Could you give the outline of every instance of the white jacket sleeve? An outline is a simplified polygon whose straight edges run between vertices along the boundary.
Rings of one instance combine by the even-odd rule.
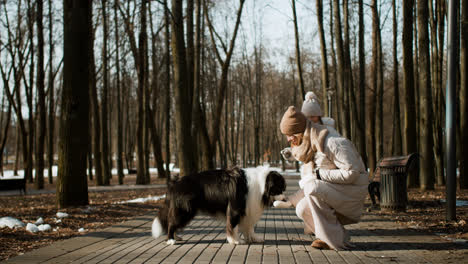
[[[319,170],[320,178],[325,181],[333,183],[342,184],[354,184],[360,177],[362,172],[366,172],[361,158],[359,154],[352,143],[348,140],[344,138],[336,138],[328,140],[325,152],[331,161],[336,165],[336,169],[326,169],[322,168]]]
[[[333,183],[342,184],[353,184],[360,176],[360,172],[352,170],[336,169],[329,170],[325,169],[319,169],[320,178],[325,181]]]

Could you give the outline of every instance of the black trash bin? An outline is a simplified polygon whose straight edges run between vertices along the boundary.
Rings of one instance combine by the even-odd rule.
[[[407,156],[401,156],[385,158],[380,161],[378,165],[380,172],[380,189],[381,197],[380,206],[383,211],[393,211],[402,212],[406,211],[406,207],[408,202],[407,193],[407,174],[414,166],[418,154],[414,153]]]

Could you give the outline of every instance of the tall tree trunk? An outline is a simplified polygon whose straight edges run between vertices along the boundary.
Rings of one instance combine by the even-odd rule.
[[[442,123],[443,121],[440,114],[442,110],[441,104],[439,100],[443,98],[439,95],[442,93],[442,88],[439,84],[439,60],[438,37],[438,33],[437,29],[438,25],[437,19],[439,6],[440,1],[436,2],[436,6],[434,6],[433,2],[429,0],[429,13],[431,46],[430,47],[430,55],[432,59],[431,64],[431,73],[432,81],[431,83],[433,100],[432,105],[432,109],[437,109],[437,111],[433,113],[433,120],[432,124],[433,134],[433,148],[435,163],[434,171],[436,176],[436,184],[440,186],[445,184],[443,164],[443,146]]]
[[[53,36],[53,21],[52,4],[52,0],[48,0],[49,16],[49,61],[48,84],[49,109],[48,124],[48,178],[49,184],[53,184],[53,176],[54,154],[54,150],[55,120],[55,112],[54,107],[55,103],[54,98],[54,82],[55,76],[53,70],[54,45]]]
[[[393,13],[393,59],[394,61],[393,66],[394,88],[394,113],[393,120],[394,126],[393,124],[394,129],[393,136],[393,155],[402,155],[402,143],[401,126],[399,92],[399,76],[398,69],[397,46],[397,34],[398,28],[397,28],[396,5],[396,0],[393,0],[393,5],[392,9]]]
[[[419,66],[420,102],[420,136],[421,172],[421,190],[434,189],[434,154],[432,148],[433,144],[432,131],[432,124],[433,120],[432,115],[432,100],[431,83],[430,64],[429,45],[428,22],[428,1],[418,1],[418,31],[419,36],[418,40],[419,50],[419,58],[418,62]]]
[[[138,64],[138,89],[137,93],[138,101],[138,114],[137,137],[137,173],[136,184],[147,184],[147,178],[145,164],[145,149],[143,145],[144,137],[144,130],[146,129],[144,120],[145,116],[145,104],[144,100],[145,94],[145,85],[147,74],[145,65],[146,61],[145,55],[146,55],[147,40],[147,36],[146,9],[147,0],[142,0],[141,4],[140,17],[139,49],[138,54],[138,61],[135,62]]]
[[[374,27],[377,46],[377,65],[376,69],[377,79],[377,85],[375,89],[376,117],[375,133],[376,135],[376,161],[380,160],[383,156],[384,152],[383,137],[383,98],[384,94],[383,57],[381,35],[380,18],[377,1],[375,0],[373,2],[373,21]]]
[[[170,34],[169,29],[170,19],[169,10],[167,4],[167,0],[164,0],[165,12],[164,19],[165,17],[165,76],[166,74],[165,83],[166,93],[165,102],[165,136],[166,136],[165,140],[166,170],[167,182],[169,182],[171,176],[170,165],[171,160],[170,145],[170,120],[171,114],[170,116],[171,104],[171,71],[170,40]]]
[[[460,169],[459,167],[460,175],[460,189],[468,189],[468,139],[465,137],[468,133],[468,82],[468,36],[468,1],[462,1],[461,20],[461,48],[460,52],[461,58],[461,63],[460,74],[461,78],[460,97],[460,123],[462,134],[461,140],[462,140],[460,147],[461,147],[461,152]]]
[[[437,65],[438,71],[438,82],[437,86],[438,94],[438,106],[434,109],[438,109],[437,113],[439,122],[440,125],[443,122],[445,115],[444,91],[445,87],[443,79],[444,73],[443,69],[444,61],[444,54],[445,50],[444,46],[445,30],[445,1],[436,1],[437,8],[438,36],[439,45],[438,50],[438,67]],[[439,163],[437,175],[443,179],[443,184],[445,184],[445,176],[444,178],[445,170],[444,157],[443,131],[438,126],[437,133],[440,140],[440,145],[435,144],[441,157]]]
[[[354,80],[352,72],[350,45],[349,28],[349,13],[348,0],[343,0],[343,22],[344,26],[343,30],[344,40],[343,44],[344,74],[345,81],[343,97],[344,105],[344,112],[345,120],[347,120],[348,138],[356,142],[356,139],[354,139],[353,130],[353,126],[358,130],[360,129],[358,116],[356,109],[356,103],[354,93]],[[353,116],[354,114],[354,118],[350,118]]]
[[[28,16],[27,20],[28,28],[28,38],[30,47],[29,83],[26,83],[26,79],[24,79],[25,90],[26,94],[26,98],[28,109],[28,123],[29,135],[27,139],[27,143],[24,142],[27,147],[26,159],[25,176],[32,184],[33,180],[33,159],[35,136],[35,119],[33,103],[33,92],[34,80],[35,66],[34,31],[34,21],[35,11],[34,4],[32,4],[32,0],[27,0],[28,10]],[[37,181],[37,174],[36,179]]]
[[[110,183],[111,173],[109,165],[109,144],[108,121],[109,120],[108,113],[108,89],[109,85],[108,76],[108,58],[107,54],[108,48],[108,25],[107,4],[107,0],[101,0],[102,14],[103,35],[102,58],[102,73],[103,82],[101,98],[101,146],[102,160],[101,158],[102,165],[102,169],[103,185],[109,185]]]
[[[376,118],[377,120],[376,109],[377,97],[379,69],[379,53],[378,49],[379,45],[378,41],[379,27],[377,8],[377,1],[373,0],[372,3],[372,69],[372,86],[373,94],[371,98],[369,103],[368,116],[368,122],[369,126],[368,133],[368,137],[370,141],[368,147],[368,158],[369,164],[368,164],[371,174],[373,174],[376,167],[377,160],[377,156],[376,127]]]
[[[64,82],[62,94],[60,135],[59,148],[59,164],[57,186],[57,204],[59,208],[71,206],[79,206],[88,204],[87,180],[86,174],[86,162],[88,143],[88,133],[83,133],[83,131],[88,131],[89,121],[89,89],[82,89],[89,85],[89,59],[90,45],[89,37],[92,1],[74,0],[64,0],[63,6],[64,10]]]
[[[6,115],[5,125],[1,139],[0,154],[0,175],[2,176],[4,175],[3,166],[3,156],[8,136],[8,132],[10,127],[11,119],[12,107],[10,103],[8,103],[8,109]],[[2,104],[2,109],[5,109],[3,108],[4,106],[2,102]],[[5,97],[4,96],[3,101],[5,101]],[[0,123],[2,126],[3,124],[3,122]],[[2,118],[3,120],[3,116],[2,114]],[[8,159],[8,155],[7,153],[7,157]]]
[[[403,150],[406,155],[417,152],[416,135],[416,116],[415,93],[414,80],[413,57],[413,0],[408,0],[403,2],[403,30],[402,34],[403,56],[403,74],[404,100],[405,98],[404,107],[404,148]],[[418,174],[413,172],[409,174],[408,181],[408,187],[417,187],[419,180],[417,176]]]
[[[323,109],[327,116],[331,116],[331,113],[329,113],[328,100],[327,101],[328,94],[327,96],[327,91],[330,87],[329,86],[328,65],[327,56],[327,50],[326,46],[325,35],[323,25],[323,0],[316,0],[317,15],[317,19],[321,49],[321,59],[322,63],[321,67],[322,73],[321,71],[322,87]]]
[[[45,77],[44,68],[44,45],[43,22],[43,0],[37,0],[37,11],[36,15],[37,23],[37,38],[38,50],[37,73],[37,78],[38,106],[39,117],[38,128],[38,136],[36,144],[36,180],[35,184],[37,189],[44,189],[44,148],[46,132],[46,117],[45,94],[44,81]]]
[[[295,0],[291,0],[293,16],[294,29],[295,35],[295,43],[296,61],[298,72],[299,84],[301,91],[302,97],[304,100],[305,96],[305,86],[304,82],[302,66],[301,59],[300,45],[300,41],[296,11],[296,2]]]
[[[120,60],[119,51],[120,47],[119,28],[117,12],[119,3],[119,0],[114,0],[114,16],[115,34],[116,56],[115,54],[116,72],[116,79],[117,101],[117,161],[117,168],[118,180],[119,184],[123,184],[124,173],[123,172],[123,161],[122,157],[123,151],[123,132],[122,111],[121,107],[122,103],[121,92],[120,69]]]
[[[345,65],[344,48],[342,36],[342,29],[341,22],[339,0],[333,0],[334,26],[334,32],[336,43],[337,65],[338,68],[337,73],[338,86],[337,87],[337,92],[339,100],[339,105],[344,106],[338,112],[340,115],[341,127],[341,131],[344,137],[349,138],[350,136],[350,130],[349,121],[346,117],[345,109],[345,99],[346,93],[345,91],[347,88],[345,80]]]
[[[144,92],[144,99],[143,97],[145,107],[144,112],[144,147],[145,167],[145,172],[146,184],[150,184],[150,165],[149,161],[150,159],[149,154],[151,146],[150,141],[150,125],[148,119],[149,118],[150,100],[151,100],[149,91],[150,87],[149,80],[149,66],[148,43],[148,37],[146,37],[144,55],[145,63],[144,65],[145,69]],[[148,10],[148,6],[144,9]],[[144,15],[147,16],[148,12]],[[150,1],[148,1],[147,4],[148,5]]]
[[[329,1],[330,16],[330,26],[329,24],[330,40],[331,44],[330,47],[332,63],[333,75],[333,86],[334,92],[332,95],[331,101],[332,105],[332,112],[336,113],[334,114],[336,115],[330,115],[335,118],[338,130],[341,132],[341,126],[342,128],[341,121],[340,113],[338,110],[339,95],[338,80],[337,81],[338,75],[338,67],[336,59],[336,54],[334,46],[335,41],[334,40],[333,27],[334,29],[333,16],[333,1]],[[335,102],[333,105],[333,101]]]
[[[194,141],[194,153],[199,153],[198,147],[202,140],[198,140],[200,137],[199,129],[199,125],[201,121],[201,117],[200,96],[201,74],[200,68],[201,66],[201,48],[202,50],[201,42],[202,34],[204,34],[204,29],[201,21],[203,17],[201,12],[202,6],[201,0],[196,0],[196,11],[195,34],[195,39],[193,55],[193,80],[192,78],[193,86],[193,92],[192,107],[193,111],[192,116],[192,134]],[[197,158],[197,167],[201,168],[202,160]],[[188,56],[190,56],[190,52],[188,50]],[[189,67],[189,69],[189,75],[191,72]]]
[[[366,66],[364,50],[365,45],[364,34],[365,32],[364,23],[363,0],[359,0],[358,14],[359,18],[359,66],[359,99],[360,103],[359,110],[359,118],[361,127],[361,131],[362,137],[360,141],[360,152],[364,162],[367,168],[368,163],[367,160],[366,137],[366,100]]]
[[[89,23],[88,27],[90,28],[89,32],[89,36],[87,38],[89,45],[90,50],[88,55],[89,69],[89,82],[88,86],[90,90],[90,100],[92,109],[93,125],[93,143],[94,147],[93,150],[96,185],[100,186],[104,184],[103,175],[102,165],[101,158],[102,160],[101,151],[101,127],[99,106],[97,93],[96,80],[95,58],[94,53],[94,43],[95,33],[93,29],[93,15],[91,9],[90,14]]]
[[[187,76],[187,69],[186,50],[184,37],[184,33],[182,5],[182,0],[172,0],[172,41],[171,43],[174,69],[174,74],[176,110],[176,134],[178,146],[178,159],[180,170],[180,175],[183,176],[193,173],[197,170],[193,151],[191,133],[191,125],[190,121],[191,117],[191,109],[187,108],[191,105],[192,99],[190,96],[191,92],[189,88]]]

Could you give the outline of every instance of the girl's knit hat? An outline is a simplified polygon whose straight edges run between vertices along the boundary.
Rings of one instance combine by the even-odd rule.
[[[308,92],[305,97],[305,101],[303,103],[301,111],[306,117],[315,116],[323,116],[323,111],[322,113],[321,107],[319,103],[318,98],[313,92]]]

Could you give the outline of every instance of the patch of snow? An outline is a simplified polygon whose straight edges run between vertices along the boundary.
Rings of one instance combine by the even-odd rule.
[[[164,195],[158,196],[149,196],[145,198],[138,198],[131,200],[123,201],[114,203],[117,204],[134,203],[144,203],[150,201],[158,201],[165,198],[166,197],[165,193]]]
[[[39,217],[35,223],[35,225],[39,225],[44,224],[44,221],[42,217]]]
[[[35,233],[39,231],[38,227],[34,224],[30,223],[28,223],[26,227],[26,230],[30,232]]]
[[[86,231],[84,228],[80,228],[79,227],[78,232],[82,233]]]
[[[61,227],[57,227],[52,230],[53,232],[57,232],[60,228]]]
[[[24,177],[24,170],[19,170],[17,171],[18,175],[14,175],[14,171],[12,170],[4,170],[4,172],[2,176],[1,175],[1,179],[20,179]],[[57,177],[58,173],[58,168],[56,165],[52,167],[52,175],[53,177]],[[169,166],[170,171],[177,172],[181,171],[180,170],[179,168],[175,168],[173,163],[170,163]],[[117,170],[118,169],[114,168],[110,171],[113,175],[117,175]],[[150,173],[157,173],[157,168],[150,168]],[[44,177],[48,177],[48,170],[46,167],[44,170]],[[124,174],[128,174],[128,171],[129,170],[125,169],[123,170]],[[33,176],[35,176],[35,171],[33,168]],[[92,172],[95,173],[95,171],[93,168]],[[166,164],[164,164],[164,165],[166,169]]]
[[[48,231],[50,231],[52,229],[50,225],[48,224],[42,224],[38,226],[39,231],[43,232]]]
[[[25,225],[24,223],[17,219],[12,217],[4,217],[0,218],[0,228],[9,227],[9,228],[24,227]]]
[[[456,207],[468,206],[468,201],[466,200],[456,200]],[[446,200],[445,199],[441,199],[440,202],[442,203],[446,203]]]
[[[62,222],[62,220],[60,219],[53,218],[55,219],[55,223],[57,224]]]
[[[61,212],[57,212],[56,216],[59,218],[65,218],[70,216],[66,213]]]
[[[87,213],[87,214],[92,212],[96,209],[94,207],[88,206],[87,208],[83,209],[82,210],[83,213]]]

